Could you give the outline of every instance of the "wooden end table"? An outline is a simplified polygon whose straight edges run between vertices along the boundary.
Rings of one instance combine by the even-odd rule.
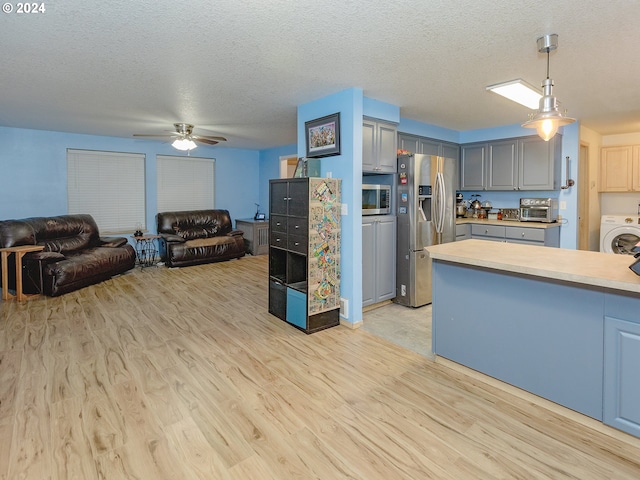
[[[31,296],[35,296],[32,294],[24,294],[22,290],[22,259],[25,254],[31,252],[40,251],[44,250],[44,246],[32,245],[24,245],[19,246],[0,248],[1,259],[2,263],[2,300],[8,300],[15,297],[18,301],[22,301]],[[8,259],[11,254],[15,254],[16,276],[16,295],[9,293],[8,284]]]

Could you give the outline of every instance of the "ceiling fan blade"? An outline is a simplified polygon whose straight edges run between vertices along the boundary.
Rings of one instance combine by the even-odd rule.
[[[192,135],[191,137],[196,140],[206,139],[208,140],[223,141],[227,141],[227,139],[223,137],[219,136],[199,135]]]
[[[177,134],[133,134],[134,137],[151,137],[166,138],[170,138],[178,136]]]
[[[212,140],[205,138],[192,136],[192,139],[196,141],[196,142],[203,143],[211,145],[215,145],[219,143],[218,141]]]

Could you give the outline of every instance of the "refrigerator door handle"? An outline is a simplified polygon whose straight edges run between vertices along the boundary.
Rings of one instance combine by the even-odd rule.
[[[439,171],[438,171],[435,178],[434,199],[434,212],[436,233],[441,234],[443,231],[444,226],[445,202],[445,187],[443,174]]]

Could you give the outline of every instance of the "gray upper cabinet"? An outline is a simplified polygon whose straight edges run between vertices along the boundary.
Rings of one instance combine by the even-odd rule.
[[[488,144],[487,190],[514,190],[518,180],[518,157],[517,140],[513,139],[499,142],[492,142]]]
[[[518,185],[520,190],[555,190],[559,188],[561,179],[562,136],[557,134],[550,141],[546,142],[538,137],[528,137],[519,140],[519,162]]]
[[[397,170],[397,124],[374,119],[363,118],[363,148],[362,171],[369,173],[395,173]]]
[[[486,186],[486,180],[487,158],[488,144],[476,144],[462,145],[460,153],[460,190],[484,190]]]
[[[557,135],[547,142],[536,136],[462,145],[461,153],[460,190],[554,190],[559,188],[561,160],[561,136]]]
[[[400,133],[398,135],[398,149],[406,150],[411,153],[440,156],[448,158],[459,159],[459,145],[454,143],[444,142],[437,140],[410,134]]]

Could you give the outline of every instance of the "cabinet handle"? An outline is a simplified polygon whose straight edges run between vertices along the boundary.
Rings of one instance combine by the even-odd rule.
[[[278,243],[282,240],[279,238],[278,238],[276,239],[276,243]]]
[[[298,242],[294,242],[294,246],[298,246],[301,244]]]
[[[522,232],[521,235],[523,237],[525,237],[525,232]]]
[[[276,222],[276,226],[280,226],[282,224],[280,222]]]
[[[485,234],[488,234],[488,229],[485,229]]]
[[[299,229],[299,225],[295,225],[294,229],[295,227],[295,229]]]

